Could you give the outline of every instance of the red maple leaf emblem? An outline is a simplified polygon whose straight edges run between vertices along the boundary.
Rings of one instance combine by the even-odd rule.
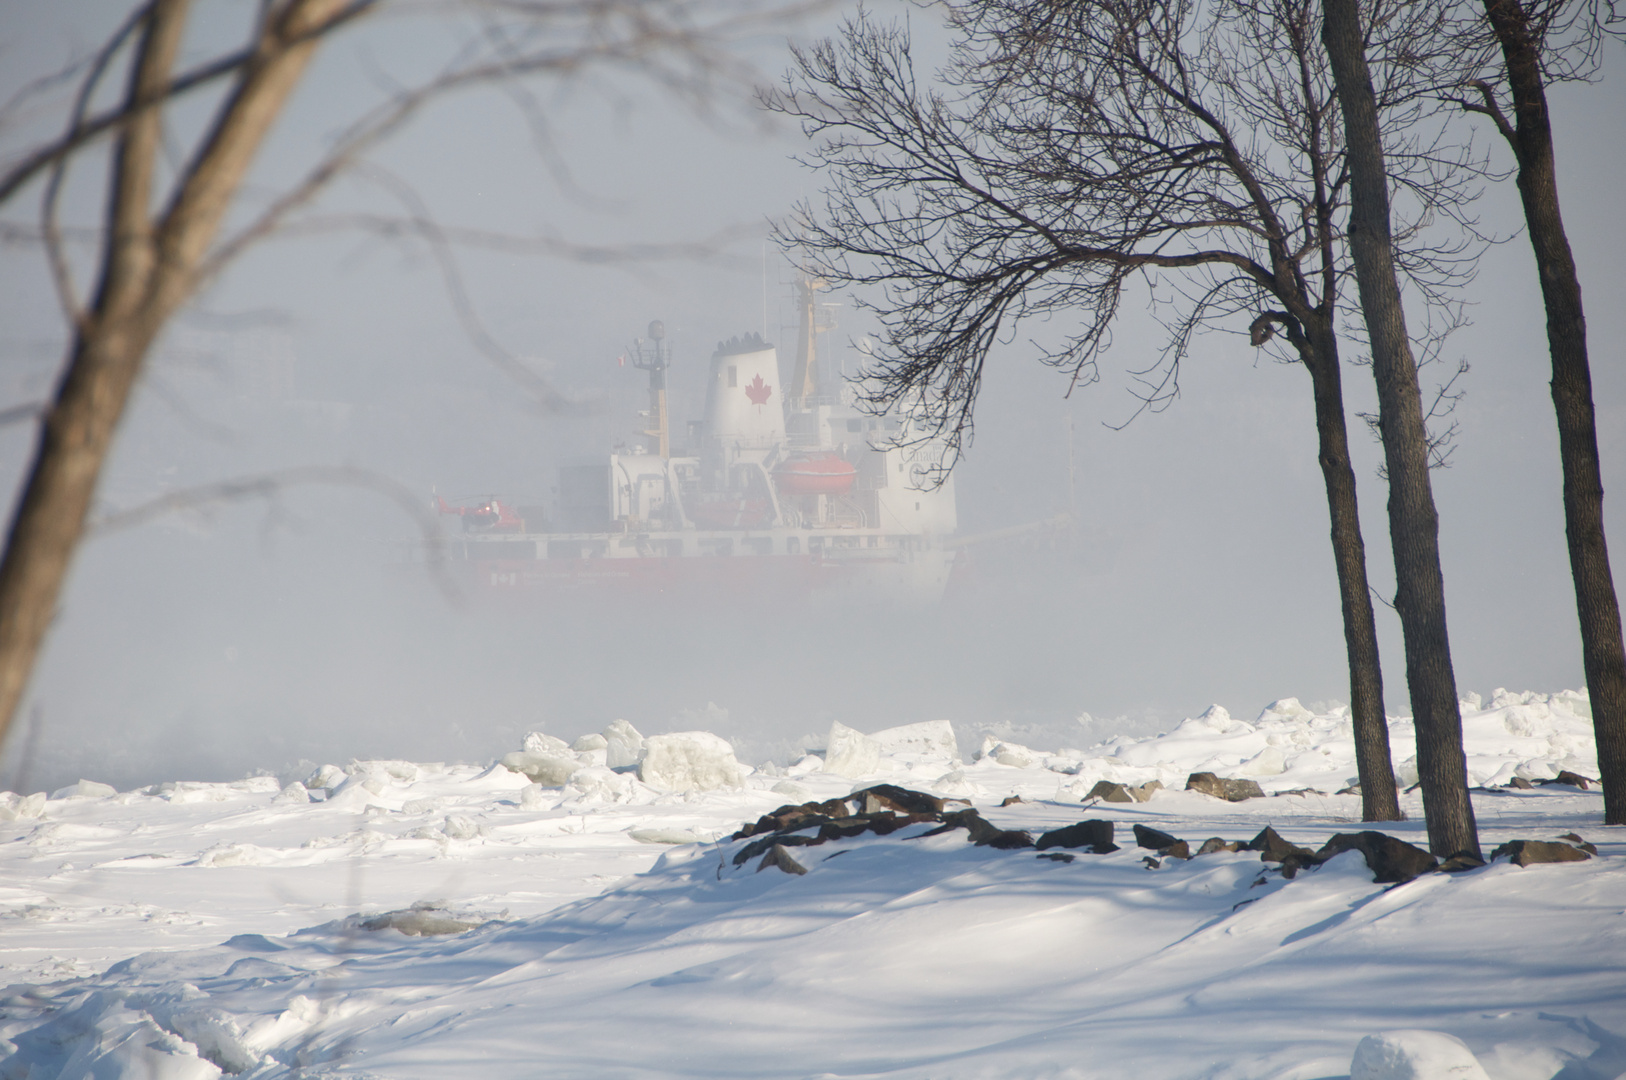
[[[767,402],[772,392],[772,386],[764,384],[762,377],[758,373],[750,384],[745,385],[744,390],[747,396],[754,405],[762,406]]]

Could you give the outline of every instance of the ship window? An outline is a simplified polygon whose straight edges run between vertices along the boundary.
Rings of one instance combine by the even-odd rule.
[[[727,368],[727,383],[728,387],[732,388],[737,386],[737,366],[730,364]]]
[[[863,423],[862,419],[849,419],[847,422],[847,429],[851,432],[858,432],[862,431]]]

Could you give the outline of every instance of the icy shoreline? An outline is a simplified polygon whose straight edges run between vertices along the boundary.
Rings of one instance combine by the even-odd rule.
[[[1279,700],[1249,723],[1214,707],[1160,735],[1079,749],[1029,747],[989,735],[977,747],[943,723],[862,734],[837,724],[823,753],[750,769],[715,735],[640,737],[625,725],[569,743],[542,734],[489,768],[375,760],[321,768],[301,782],[174,783],[120,794],[87,782],[46,797],[0,796],[0,960],[7,972],[0,1033],[17,1048],[0,1076],[287,1076],[469,1076],[531,1076],[544,1059],[555,1076],[1094,1076],[1128,1067],[1144,1077],[1345,1076],[1360,1038],[1397,1027],[1425,1027],[1464,1040],[1494,1080],[1547,1080],[1571,1063],[1604,1077],[1626,1070],[1626,921],[1619,912],[1626,837],[1598,826],[1600,797],[1568,787],[1506,788],[1509,781],[1596,774],[1585,694],[1499,694],[1464,704],[1464,728],[1484,844],[1582,833],[1601,853],[1590,862],[1433,875],[1395,888],[1378,885],[1354,852],[1288,882],[1247,851],[1151,861],[1134,848],[1062,862],[973,845],[962,834],[859,836],[809,850],[807,874],[732,868],[730,832],[785,803],[834,798],[878,780],[969,802],[999,828],[1043,831],[1094,817],[1189,837],[1249,838],[1269,823],[1292,843],[1317,846],[1358,819],[1346,717]],[[1270,796],[1232,804],[1180,788],[1195,771],[1254,779]],[[1084,802],[1101,781],[1165,785],[1145,803]],[[1424,844],[1416,794],[1385,833]],[[1409,721],[1390,720],[1398,775],[1408,779]],[[437,927],[468,932],[417,937],[401,931]]]

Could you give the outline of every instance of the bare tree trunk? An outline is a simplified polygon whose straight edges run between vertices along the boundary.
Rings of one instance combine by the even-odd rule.
[[[1336,338],[1329,321],[1319,317],[1291,336],[1312,379],[1321,466],[1331,522],[1331,538],[1339,585],[1350,680],[1350,708],[1363,808],[1363,821],[1401,821],[1385,713],[1377,636],[1358,510],[1356,479],[1350,457]]]
[[[1605,824],[1626,824],[1626,658],[1619,607],[1611,571],[1603,521],[1603,493],[1580,283],[1560,212],[1551,126],[1540,64],[1539,46],[1532,36],[1525,10],[1518,0],[1485,0],[1485,10],[1502,48],[1514,106],[1514,131],[1505,130],[1519,162],[1517,180],[1544,299],[1552,372],[1551,391],[1559,428],[1566,530],[1604,798]]]
[[[300,77],[318,38],[314,35],[339,12],[344,0],[289,0],[263,29],[257,53],[223,106],[197,157],[186,167],[167,211],[154,221],[154,166],[161,146],[161,100],[186,28],[189,0],[154,0],[146,16],[126,97],[133,115],[118,140],[113,157],[111,195],[97,292],[89,310],[78,315],[68,366],[44,419],[34,456],[0,563],[0,738],[17,710],[52,618],[116,429],[148,351],[167,321],[197,287],[199,266],[254,155]]]
[[[1332,67],[1345,126],[1351,184],[1350,247],[1371,348],[1380,406],[1380,428],[1390,487],[1388,509],[1397,583],[1396,607],[1402,621],[1408,682],[1417,738],[1419,768],[1431,851],[1443,857],[1461,853],[1482,857],[1469,794],[1459,706],[1450,654],[1438,543],[1438,519],[1432,495],[1421,398],[1393,258],[1386,173],[1372,85],[1366,62],[1357,0],[1324,0],[1322,34]]]

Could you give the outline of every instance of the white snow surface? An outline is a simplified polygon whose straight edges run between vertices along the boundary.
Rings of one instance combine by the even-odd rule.
[[[1288,880],[1250,851],[1157,860],[1130,835],[1137,822],[1189,839],[1249,839],[1266,825],[1312,849],[1335,833],[1361,830],[1358,796],[1335,794],[1355,776],[1346,712],[1317,713],[1285,698],[1248,723],[1215,707],[1162,735],[1077,749],[1026,747],[995,737],[974,763],[957,761],[952,730],[873,734],[882,751],[868,777],[839,776],[812,754],[788,766],[729,766],[713,737],[644,742],[640,769],[666,751],[725,786],[681,792],[638,779],[631,728],[576,743],[532,736],[513,763],[533,770],[388,761],[322,767],[300,782],[173,783],[117,794],[89,780],[46,797],[0,794],[0,1079],[13,1080],[246,1077],[367,1078],[1096,1078],[1260,1080],[1482,1076],[1495,1080],[1612,1080],[1626,1073],[1626,830],[1601,827],[1601,796],[1563,786],[1501,787],[1508,779],[1597,774],[1585,694],[1504,693],[1464,703],[1464,726],[1483,846],[1580,832],[1600,853],[1589,861],[1516,867],[1503,858],[1482,869],[1380,886],[1356,851]],[[748,842],[728,835],[788,800],[830,799],[881,781],[971,801],[994,825],[1037,833],[1091,817],[1115,822],[1120,851],[1062,860],[971,844],[964,829],[924,838],[930,824],[789,849],[804,875],[736,856]],[[1269,797],[1228,804],[1181,788],[1194,770],[1257,779]],[[1166,785],[1148,803],[1080,805],[1099,779]],[[1426,845],[1417,793],[1402,797],[1409,819],[1381,830]],[[1390,721],[1397,773],[1415,769],[1409,720]]]

